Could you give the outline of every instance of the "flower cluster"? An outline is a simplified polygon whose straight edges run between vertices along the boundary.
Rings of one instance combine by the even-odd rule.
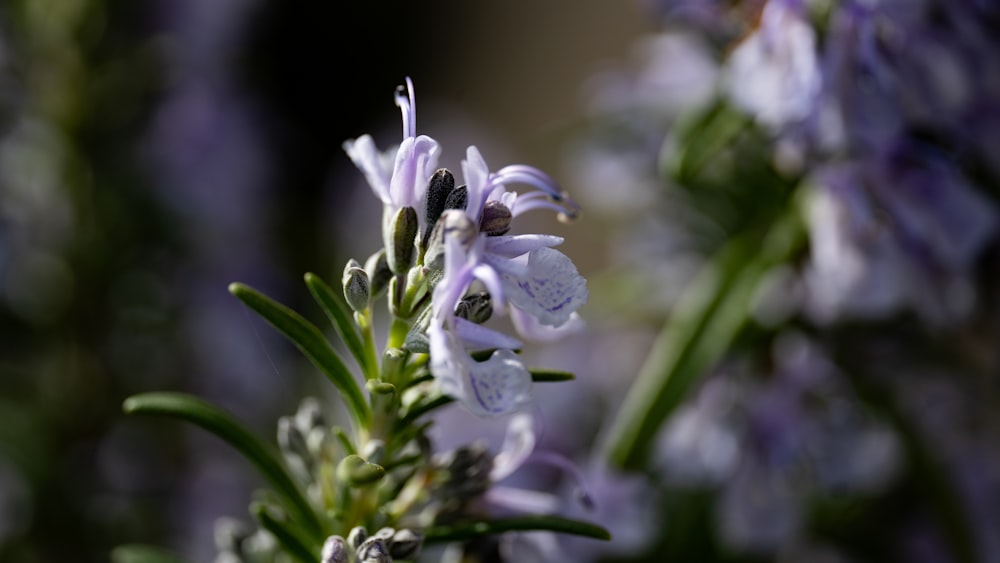
[[[527,165],[509,165],[492,173],[476,146],[470,146],[461,165],[465,183],[458,186],[451,171],[436,168],[439,144],[425,135],[416,136],[415,101],[410,79],[395,97],[403,117],[403,139],[397,149],[381,153],[368,134],[343,145],[384,205],[383,235],[388,267],[393,276],[389,299],[398,320],[418,319],[404,345],[408,350],[430,352],[431,370],[443,391],[480,415],[511,413],[530,398],[531,376],[514,351],[522,347],[519,341],[482,325],[495,313],[509,313],[516,331],[524,338],[546,339],[580,326],[576,311],[587,299],[586,283],[569,258],[553,248],[564,241],[558,236],[531,234],[509,234],[514,218],[534,209],[554,209],[563,220],[575,217],[580,209],[547,174]],[[509,184],[524,184],[538,189],[522,194],[507,189]],[[476,361],[469,351],[493,350],[485,361]],[[379,277],[377,257],[366,274],[371,278]],[[487,290],[470,292],[477,281]],[[430,292],[430,305],[414,296],[426,296]]]
[[[145,394],[127,399],[126,411],[176,415],[220,435],[257,465],[274,489],[250,506],[260,530],[222,520],[217,531],[218,561],[234,562],[299,560],[326,563],[381,563],[418,558],[425,544],[446,544],[461,551],[490,536],[514,529],[560,532],[607,539],[608,532],[593,524],[554,515],[554,502],[519,505],[511,521],[480,507],[509,498],[546,497],[535,491],[506,492],[497,484],[518,468],[534,450],[534,426],[521,415],[510,420],[510,439],[493,455],[476,441],[445,452],[435,451],[429,432],[436,409],[456,401],[484,419],[516,412],[530,400],[536,371],[548,382],[573,379],[569,372],[531,370],[521,357],[522,339],[550,340],[582,327],[577,311],[588,299],[587,283],[567,256],[555,249],[564,239],[544,234],[514,234],[514,219],[529,211],[548,208],[566,221],[579,215],[579,206],[546,174],[528,165],[511,165],[492,172],[474,145],[468,148],[461,168],[465,182],[458,186],[452,171],[437,167],[440,147],[434,139],[416,133],[415,95],[409,78],[394,96],[403,116],[403,140],[388,152],[380,152],[368,134],[344,143],[344,148],[384,206],[380,226],[384,246],[364,261],[348,260],[341,279],[342,297],[315,274],[306,274],[305,282],[361,370],[363,387],[319,329],[295,312],[241,283],[232,284],[229,290],[291,340],[336,386],[350,415],[349,427],[331,424],[317,400],[305,399],[296,415],[279,419],[277,457],[232,418],[202,400],[179,394]],[[376,349],[374,305],[384,296],[391,322],[381,355]],[[518,338],[486,325],[495,314],[508,316]],[[520,194],[509,187],[518,183],[535,189]],[[578,473],[567,460],[557,459],[572,474]]]

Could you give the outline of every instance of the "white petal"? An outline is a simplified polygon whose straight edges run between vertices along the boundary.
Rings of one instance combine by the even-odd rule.
[[[585,279],[580,275],[571,260],[560,252],[549,248],[540,248],[529,253],[525,276],[515,276],[503,273],[505,293],[510,303],[537,318],[538,322],[544,325],[558,327],[570,320],[571,314],[588,300],[588,293]]]
[[[513,258],[522,255],[539,248],[556,246],[560,244],[565,240],[561,237],[550,235],[531,234],[533,235],[520,235],[487,237],[486,242],[486,252],[506,258]]]
[[[517,308],[513,308],[510,313],[512,322],[518,334],[528,340],[536,342],[551,342],[556,341],[570,334],[582,331],[587,326],[582,318],[575,312],[571,314],[568,321],[557,327],[542,325],[537,318]]]
[[[376,196],[385,204],[391,204],[389,192],[389,182],[391,171],[391,164],[387,162],[384,154],[378,151],[371,136],[366,134],[352,141],[348,140],[343,143],[344,150],[359,169],[361,170]]]
[[[533,418],[530,414],[520,413],[513,416],[508,424],[507,430],[501,450],[494,459],[493,468],[490,473],[490,477],[493,482],[498,482],[510,475],[521,466],[534,450],[536,443]]]
[[[469,361],[470,396],[463,401],[474,413],[486,416],[505,414],[513,411],[529,400],[532,383],[531,376],[517,355],[509,350],[497,350],[486,362]]]
[[[535,514],[549,514],[554,513],[558,510],[560,502],[557,496],[539,491],[503,486],[493,486],[486,492],[486,498],[491,504],[501,507],[520,512]]]
[[[466,209],[468,214],[478,222],[482,207],[485,203],[488,194],[484,193],[488,187],[489,169],[478,149],[474,146],[468,146],[466,157],[461,164],[468,192]]]
[[[431,370],[442,392],[455,398],[473,413],[482,416],[493,416],[511,412],[529,400],[532,382],[530,374],[516,354],[509,350],[497,350],[486,362],[476,362],[467,354],[454,335],[449,334],[440,325],[432,324],[429,330]]]

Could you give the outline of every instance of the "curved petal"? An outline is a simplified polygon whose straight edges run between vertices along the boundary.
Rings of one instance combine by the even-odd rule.
[[[540,248],[529,253],[525,276],[516,277],[506,273],[502,274],[506,296],[510,303],[535,317],[543,325],[558,327],[569,321],[573,312],[586,302],[589,296],[585,279],[580,275],[571,260],[560,252],[549,248]]]
[[[551,247],[564,243],[564,238],[552,235],[531,234],[529,235],[509,235],[486,237],[486,252],[506,258],[513,258],[543,247]]]
[[[488,195],[489,181],[489,168],[478,149],[474,146],[468,146],[466,155],[466,159],[461,162],[463,174],[468,192],[466,211],[474,221],[479,221],[482,208]]]
[[[517,308],[513,308],[510,313],[511,319],[517,333],[526,339],[536,342],[552,342],[560,339],[570,334],[582,331],[586,325],[582,319],[576,312],[572,313],[567,321],[560,326],[556,327],[541,324],[537,318]]]
[[[535,449],[536,441],[533,416],[525,413],[520,413],[513,416],[509,422],[501,450],[494,459],[493,467],[490,473],[491,481],[498,482],[510,475],[520,467]]]
[[[486,362],[475,362],[465,351],[455,336],[448,333],[440,325],[434,324],[429,330],[430,344],[431,370],[442,392],[455,398],[473,413],[482,416],[494,416],[510,412],[529,400],[532,382],[530,374],[515,354],[509,350],[497,350]]]
[[[518,356],[510,350],[497,350],[486,362],[476,362],[469,359],[469,375],[471,395],[465,403],[474,412],[481,415],[497,415],[512,412],[529,400],[532,383],[530,372],[526,369]]]
[[[387,157],[391,158],[391,153],[380,153],[375,145],[373,138],[366,134],[354,140],[345,141],[342,146],[349,157],[363,174],[376,196],[385,204],[391,204],[389,185],[390,183],[391,167]]]
[[[481,350],[497,348],[512,349],[518,349],[522,347],[522,343],[515,338],[456,316],[454,320],[454,330],[466,350]]]
[[[392,176],[389,185],[389,192],[392,203],[399,207],[413,207],[417,209],[423,209],[423,202],[431,173],[437,164],[439,148],[438,142],[424,134],[417,137],[408,137],[403,140],[396,155]],[[417,216],[423,220],[422,212]]]

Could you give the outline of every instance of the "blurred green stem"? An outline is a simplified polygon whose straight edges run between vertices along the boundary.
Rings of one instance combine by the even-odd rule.
[[[801,223],[795,206],[790,206],[790,212],[772,226],[762,241],[752,233],[732,238],[707,264],[701,273],[693,279],[682,295],[673,314],[666,322],[603,441],[604,453],[616,467],[640,468],[647,459],[652,442],[663,423],[685,398],[696,382],[724,356],[729,347],[749,321],[751,302],[762,278],[773,266],[785,260],[798,249],[803,239]]]

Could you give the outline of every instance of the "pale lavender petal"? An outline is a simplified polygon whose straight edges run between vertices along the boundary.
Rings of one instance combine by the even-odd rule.
[[[515,306],[536,317],[541,324],[558,327],[567,322],[574,311],[587,301],[588,295],[585,279],[580,275],[571,260],[560,252],[549,248],[541,248],[529,253],[526,276],[514,277],[503,273],[504,287],[508,300]]]
[[[517,470],[532,453],[535,449],[536,439],[534,428],[534,421],[531,415],[524,413],[519,413],[511,418],[508,424],[504,441],[500,451],[494,459],[493,468],[490,473],[490,479],[494,482],[499,482]]]
[[[477,222],[489,191],[489,168],[478,149],[474,146],[468,146],[466,157],[461,164],[468,194],[466,209],[468,214]]]
[[[424,135],[416,137],[408,137],[403,140],[397,153],[389,190],[392,203],[399,207],[413,207],[421,210],[430,176],[437,165],[439,148],[439,144],[433,139]],[[424,219],[422,214],[418,213],[420,220]]]
[[[486,499],[493,505],[520,512],[535,514],[550,514],[556,512],[559,506],[559,498],[554,495],[538,491],[502,486],[493,486],[485,494]]]
[[[391,204],[389,185],[391,172],[391,167],[387,164],[385,156],[377,150],[373,138],[366,134],[354,140],[348,140],[343,143],[344,150],[362,173],[375,194],[384,204]]]
[[[479,350],[499,348],[508,349],[518,349],[522,347],[522,343],[515,338],[494,330],[459,317],[455,317],[454,322],[454,331],[466,349],[471,350]]]
[[[524,366],[520,358],[511,350],[497,350],[484,362],[475,362],[470,359],[469,366],[469,378],[471,395],[466,403],[474,413],[486,416],[505,414],[513,411],[529,400],[532,381],[530,373]]]
[[[482,282],[490,293],[494,308],[498,310],[503,310],[506,306],[506,299],[502,279],[496,270],[488,264],[484,263],[475,266],[473,270],[473,275]]]
[[[539,248],[556,246],[564,242],[564,238],[552,235],[531,234],[527,235],[495,236],[486,238],[486,252],[506,258],[517,257]]]
[[[482,416],[494,416],[511,412],[529,400],[532,383],[531,376],[517,355],[509,350],[497,350],[484,362],[475,362],[465,351],[454,335],[448,333],[436,323],[429,328],[430,352],[430,367],[442,393],[455,398],[473,413]]]
[[[552,342],[563,338],[568,335],[582,331],[587,326],[580,316],[575,312],[571,314],[569,320],[560,326],[556,327],[541,324],[537,318],[517,308],[512,308],[510,314],[512,322],[518,334],[528,340],[536,342]]]

